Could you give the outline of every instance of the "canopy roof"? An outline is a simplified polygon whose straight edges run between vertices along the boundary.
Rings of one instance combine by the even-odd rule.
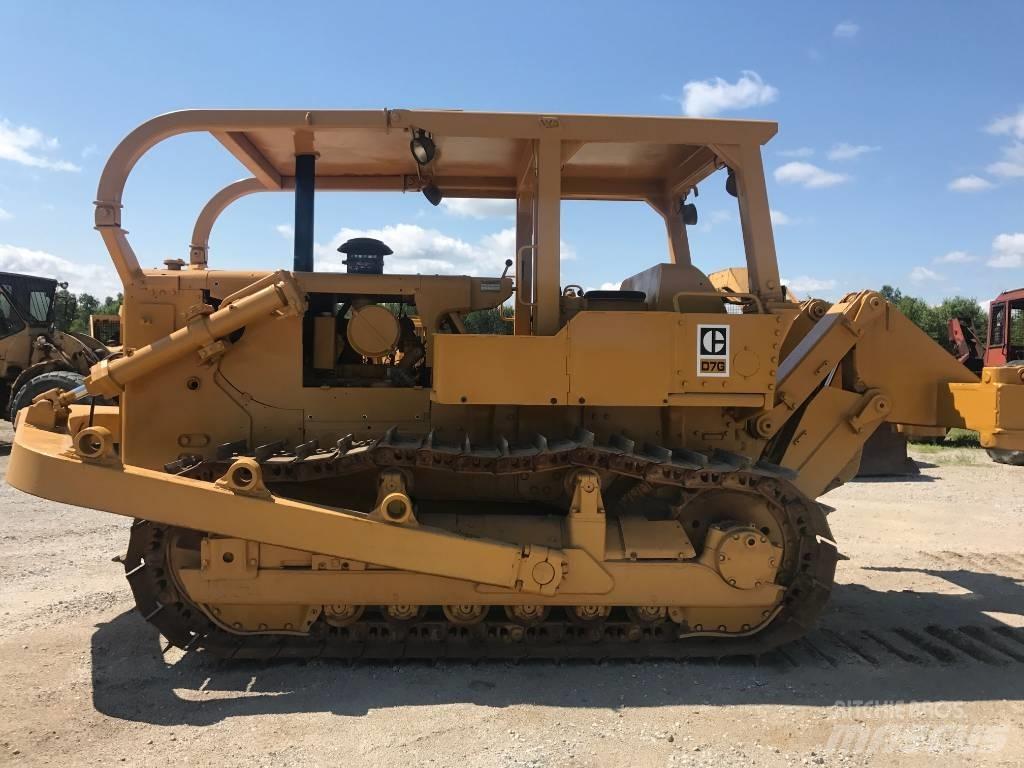
[[[690,263],[689,245],[678,207],[691,188],[717,169],[727,165],[735,175],[731,186],[737,195],[752,289],[764,298],[781,298],[760,149],[778,130],[774,122],[665,117],[462,112],[454,111],[385,109],[379,110],[188,110],[161,115],[139,126],[116,147],[103,170],[96,198],[95,222],[125,285],[145,277],[122,229],[122,196],[128,176],[138,160],[153,146],[177,134],[207,132],[221,142],[252,175],[219,190],[198,215],[190,248],[190,268],[206,270],[209,232],[220,213],[237,198],[257,192],[296,189],[295,271],[312,271],[312,190],[404,191],[422,189],[432,202],[439,197],[518,198],[516,251],[537,263],[517,266],[517,280],[530,273],[533,287],[536,333],[554,333],[558,322],[560,200],[645,200],[661,214],[666,224],[671,261]],[[432,160],[420,166],[410,150],[410,139],[428,133],[437,148]],[[310,155],[317,157],[312,175]]]
[[[120,202],[120,192],[135,161],[156,143],[175,134],[207,131],[217,138],[268,190],[294,188],[296,154],[315,152],[318,189],[416,189],[423,178],[432,178],[446,195],[512,197],[529,163],[535,139],[556,138],[562,143],[564,197],[640,199],[663,193],[665,186],[702,176],[724,162],[728,146],[765,143],[778,131],[775,122],[686,118],[387,110],[190,110],[166,114],[145,123],[128,136],[111,157],[100,184],[98,201]],[[419,168],[408,149],[413,130],[429,131],[439,151],[427,168]]]

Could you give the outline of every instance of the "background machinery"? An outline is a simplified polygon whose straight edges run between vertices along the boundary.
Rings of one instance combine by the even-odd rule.
[[[120,317],[116,314],[91,314],[89,317],[89,335],[99,340],[107,347],[116,347],[120,345]]]
[[[89,335],[58,330],[55,323],[55,292],[59,285],[56,280],[28,275],[0,272],[0,416],[13,422],[17,411],[30,403],[35,396],[54,387],[69,388],[80,385],[92,366],[108,355],[108,349],[103,343]]]
[[[1003,292],[990,302],[987,340],[981,339],[968,320],[953,317],[948,324],[949,342],[958,360],[973,371],[978,372],[984,367],[993,367],[1024,364],[1024,288]]]
[[[778,126],[752,121],[436,111],[203,111],[165,114],[137,128],[115,149],[99,181],[95,222],[124,284],[123,355],[97,362],[81,387],[43,392],[19,417],[7,481],[26,492],[135,518],[123,566],[140,611],[171,643],[233,657],[684,656],[761,653],[805,633],[828,602],[838,555],[819,496],[855,474],[864,442],[884,423],[975,428],[986,448],[1024,450],[1024,369],[984,368],[980,380],[873,291],[851,293],[832,305],[790,299],[780,282],[760,154]],[[377,241],[346,242],[347,274],[314,271],[313,218],[315,191],[420,191],[431,205],[447,196],[515,199],[515,246],[504,275],[479,276],[389,274],[390,247]],[[252,174],[216,193],[197,217],[186,265],[143,271],[122,227],[122,192],[136,159],[171,135],[208,131]],[[562,200],[644,201],[664,225],[668,257],[650,253],[614,292],[560,285],[560,216]],[[295,192],[294,253],[291,271],[213,270],[209,263],[209,233],[220,211],[239,197],[264,190]],[[713,281],[692,262],[686,227],[695,221],[694,188],[720,182],[737,200],[748,284]],[[515,312],[511,335],[465,334],[465,316],[512,301]],[[88,396],[119,397],[117,406],[84,406]]]
[[[1003,292],[989,303],[989,310],[987,343],[981,339],[967,320],[960,318],[953,318],[948,321],[949,342],[958,360],[973,372],[980,374],[983,368],[1006,366],[1020,369],[1024,364],[1024,288]],[[995,462],[1024,466],[1024,451],[989,448],[988,453]]]

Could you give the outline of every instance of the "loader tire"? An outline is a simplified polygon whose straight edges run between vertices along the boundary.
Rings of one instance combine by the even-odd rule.
[[[31,404],[33,399],[44,392],[56,388],[66,391],[72,390],[84,383],[84,377],[76,372],[64,370],[44,372],[30,379],[19,388],[12,398],[8,415],[9,420],[14,424],[18,411]],[[88,404],[94,401],[97,405],[107,402],[102,398],[86,398],[79,402]]]
[[[1018,466],[1024,466],[1024,451],[992,449],[987,449],[987,453],[994,462],[1004,464]]]

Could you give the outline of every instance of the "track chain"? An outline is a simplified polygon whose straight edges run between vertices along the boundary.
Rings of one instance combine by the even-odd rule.
[[[716,450],[709,454],[646,443],[640,445],[622,435],[613,435],[606,444],[597,444],[593,433],[580,428],[570,439],[552,439],[540,434],[520,444],[514,444],[502,436],[493,444],[473,445],[468,435],[460,442],[445,442],[432,431],[425,436],[405,435],[392,426],[380,440],[360,440],[350,433],[327,449],[314,440],[287,450],[282,440],[250,448],[247,441],[241,440],[219,445],[212,460],[188,454],[164,466],[172,474],[208,481],[221,477],[234,460],[241,457],[251,457],[261,464],[265,481],[270,483],[301,482],[348,475],[372,469],[415,468],[477,474],[510,475],[581,467],[607,471],[655,484],[680,486],[687,472],[699,470],[723,473],[745,470],[759,475],[787,479],[795,479],[793,470],[763,461],[756,461],[735,452]]]

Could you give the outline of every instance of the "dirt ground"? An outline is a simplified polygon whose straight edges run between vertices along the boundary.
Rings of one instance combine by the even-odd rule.
[[[924,463],[919,479],[851,483],[823,499],[835,508],[829,519],[844,554],[831,604],[820,627],[806,639],[765,660],[686,663],[437,663],[383,664],[217,662],[195,653],[162,652],[158,637],[135,612],[121,567],[110,560],[126,546],[128,520],[39,500],[0,483],[0,765],[55,765],[551,766],[892,765],[1023,765],[1024,757],[1024,470],[992,464],[981,451],[958,449],[917,454]]]

